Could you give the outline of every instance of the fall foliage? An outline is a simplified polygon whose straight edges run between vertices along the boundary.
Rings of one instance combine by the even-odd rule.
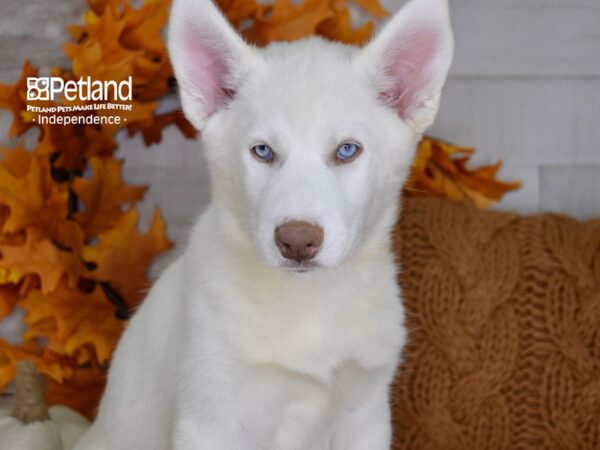
[[[156,210],[149,231],[140,234],[136,204],[143,198],[146,187],[128,185],[122,178],[123,162],[115,157],[117,132],[140,133],[147,145],[161,141],[162,129],[173,124],[187,137],[194,138],[196,133],[178,110],[157,114],[159,99],[174,92],[175,82],[161,33],[167,21],[168,0],[146,0],[136,9],[126,0],[90,0],[82,23],[67,27],[72,38],[63,48],[72,66],[51,69],[50,74],[66,81],[88,76],[100,80],[122,80],[133,76],[133,109],[122,113],[127,125],[38,125],[27,108],[26,91],[26,77],[37,76],[39,71],[25,60],[20,78],[12,85],[0,85],[0,106],[14,115],[8,136],[17,140],[16,148],[0,148],[0,321],[17,306],[25,310],[26,329],[21,346],[0,341],[0,392],[14,379],[16,360],[33,359],[38,371],[46,375],[48,388],[46,396],[49,404],[62,403],[92,417],[102,392],[112,351],[131,313],[139,303],[150,283],[146,273],[153,259],[171,247],[160,212]],[[388,14],[376,0],[275,0],[272,5],[254,0],[221,0],[217,1],[233,25],[239,28],[249,41],[261,46],[275,40],[293,40],[316,34],[326,38],[359,45],[368,40],[375,26],[372,20],[359,27],[352,26],[350,6],[360,8],[376,20]],[[471,170],[465,166],[472,151],[427,138],[420,147],[408,193],[431,193],[457,199],[466,198],[484,207],[518,185],[495,180],[498,165]],[[24,148],[23,136],[38,133],[34,148]],[[107,114],[102,109],[80,114]]]
[[[174,80],[161,33],[167,19],[168,3],[164,1],[147,1],[137,10],[125,1],[90,1],[83,24],[68,27],[73,40],[65,44],[64,50],[71,61],[71,68],[52,68],[49,74],[67,81],[89,76],[94,79],[120,81],[133,76],[133,98],[131,111],[120,111],[121,117],[127,118],[126,127],[115,125],[38,125],[31,112],[26,111],[27,101],[26,79],[39,73],[26,60],[20,78],[13,85],[0,85],[0,106],[11,111],[14,117],[8,137],[24,140],[25,134],[37,133],[37,144],[27,149],[21,142],[13,149],[1,149],[0,180],[0,319],[8,315],[16,305],[24,310],[27,328],[20,346],[0,341],[0,391],[15,377],[15,361],[30,358],[48,379],[47,399],[50,404],[59,403],[73,407],[92,417],[102,391],[111,354],[131,312],[139,303],[148,287],[147,269],[155,257],[171,247],[165,233],[165,224],[158,209],[148,232],[139,233],[136,203],[143,198],[146,187],[128,185],[122,178],[122,161],[115,158],[116,144],[115,137],[118,132],[141,133],[147,144],[160,141],[163,127],[176,124],[186,136],[195,137],[195,132],[178,111],[155,114],[160,98],[173,92]],[[98,109],[80,114],[107,114],[106,110]],[[43,102],[46,107],[63,101]]]
[[[405,194],[410,195],[433,195],[458,201],[462,200],[472,202],[481,207],[486,207],[498,201],[508,192],[520,188],[520,181],[506,182],[497,179],[496,177],[501,166],[500,162],[492,165],[470,169],[466,166],[475,150],[450,144],[443,141],[425,137],[419,145],[412,169],[412,174],[405,186]]]

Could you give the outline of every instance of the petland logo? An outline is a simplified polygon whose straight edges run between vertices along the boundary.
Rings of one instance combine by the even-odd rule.
[[[54,101],[61,95],[68,101],[82,100],[83,101],[132,101],[132,77],[130,76],[127,80],[123,80],[118,83],[115,81],[103,81],[93,80],[88,76],[85,80],[82,76],[78,81],[70,80],[65,82],[61,77],[27,77],[27,100],[32,101]]]
[[[66,81],[59,77],[27,77],[27,100],[31,102],[54,102],[47,105],[33,104],[27,104],[27,113],[31,121],[39,124],[62,125],[118,125],[128,121],[127,113],[132,111],[132,76],[119,82],[92,80],[89,76],[85,78],[81,77],[78,81],[70,80]]]

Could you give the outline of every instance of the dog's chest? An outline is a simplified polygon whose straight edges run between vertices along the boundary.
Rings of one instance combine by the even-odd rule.
[[[385,365],[396,360],[401,338],[401,310],[395,289],[380,288],[361,294],[350,290],[326,292],[316,298],[307,292],[288,297],[275,304],[251,306],[230,322],[230,340],[237,348],[242,359],[249,364],[276,366],[312,377],[322,382],[329,383],[337,370],[344,365],[353,364],[367,369]]]
[[[257,443],[255,449],[288,448],[277,440],[278,436],[291,436],[293,440],[303,441],[303,448],[314,450],[331,450],[331,438],[337,434],[340,424],[344,422],[346,413],[359,410],[367,403],[378,373],[350,363],[335,370],[330,384],[326,385],[302,374],[292,372],[273,365],[246,367],[240,370],[238,374],[241,378],[233,387],[235,402],[231,409],[245,430],[247,441]],[[302,420],[302,429],[298,430],[295,425],[297,420]],[[294,436],[300,430],[300,435]]]

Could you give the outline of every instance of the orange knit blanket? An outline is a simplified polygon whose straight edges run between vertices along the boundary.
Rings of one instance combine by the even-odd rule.
[[[407,199],[405,203],[402,220],[395,231],[395,245],[401,257],[401,281],[408,318],[409,339],[401,369],[392,393],[395,434],[394,450],[539,450],[600,449],[600,220],[584,223],[559,215],[524,217],[513,214],[477,210],[470,206],[437,199]]]

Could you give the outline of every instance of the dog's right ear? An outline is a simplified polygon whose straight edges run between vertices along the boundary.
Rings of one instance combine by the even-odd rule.
[[[199,130],[204,127],[208,118],[226,104],[235,94],[243,77],[259,63],[259,58],[254,49],[243,40],[229,24],[223,15],[211,0],[175,0],[172,6],[168,34],[168,46],[171,60],[179,88],[184,113],[190,122]]]

